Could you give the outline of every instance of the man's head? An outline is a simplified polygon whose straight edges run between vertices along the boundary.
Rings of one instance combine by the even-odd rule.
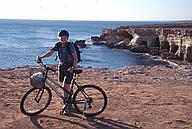
[[[60,41],[64,43],[67,42],[67,41],[69,37],[69,32],[65,30],[61,30],[58,35],[60,39]]]
[[[69,37],[69,32],[65,30],[61,30],[59,33],[59,37],[63,36],[67,36],[68,39]]]

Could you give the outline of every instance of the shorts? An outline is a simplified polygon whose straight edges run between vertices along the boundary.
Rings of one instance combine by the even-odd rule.
[[[71,84],[71,82],[73,78],[73,73],[72,73],[68,71],[67,70],[73,65],[71,64],[60,64],[58,67],[59,71],[58,75],[59,73],[58,77],[59,75],[59,81],[62,82],[64,81],[65,78],[65,84]]]

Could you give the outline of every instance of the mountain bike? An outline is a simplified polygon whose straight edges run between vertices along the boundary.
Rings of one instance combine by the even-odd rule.
[[[49,71],[56,72],[56,70],[55,70],[50,67],[46,66],[41,60],[36,62],[39,64],[43,67],[42,76],[43,74],[44,85],[40,88],[34,87],[25,93],[20,102],[20,109],[22,113],[26,115],[31,116],[37,115],[43,112],[49,105],[52,99],[52,92],[50,91],[53,91],[61,98],[64,103],[64,101],[66,102],[64,107],[60,113],[62,114],[67,107],[67,106],[72,105],[73,105],[76,110],[81,114],[85,116],[95,116],[100,114],[106,109],[107,103],[107,97],[105,93],[99,86],[93,85],[87,84],[89,85],[82,85],[78,84],[76,80],[77,76],[83,72],[81,69],[72,70],[74,74],[71,85],[71,90],[69,91],[60,85],[59,83],[49,76]],[[64,97],[61,92],[59,92],[58,88],[63,90],[70,96],[67,98]],[[74,87],[75,86],[76,86],[76,90]],[[73,91],[75,89],[75,92]]]

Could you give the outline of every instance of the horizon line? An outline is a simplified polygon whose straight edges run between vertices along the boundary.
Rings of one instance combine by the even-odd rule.
[[[148,20],[150,19],[146,20],[90,20],[76,19],[71,20],[69,19],[32,19],[18,18],[0,18],[0,20],[24,20],[39,21],[91,21],[89,22],[93,21],[97,21],[100,22],[98,21],[105,22],[103,21],[110,22],[136,22],[151,21],[167,21],[174,22],[174,21],[176,22],[185,21],[189,22],[190,20],[192,23],[192,19],[178,19],[172,20],[174,19],[170,20],[162,19],[157,20],[159,19],[154,19]]]

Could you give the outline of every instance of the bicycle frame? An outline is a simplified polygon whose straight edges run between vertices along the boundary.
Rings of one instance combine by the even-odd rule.
[[[67,90],[63,87],[57,82],[53,79],[51,77],[49,77],[47,75],[46,82],[45,82],[59,97],[62,98],[63,100],[65,100],[65,97],[61,94],[61,92],[59,92],[55,87],[55,86],[57,86],[66,92],[66,93],[70,95],[72,93]],[[54,85],[52,85],[50,82],[52,82]],[[48,80],[50,80],[48,81]],[[49,82],[49,81],[51,81]]]
[[[48,74],[49,70],[53,71],[55,74],[56,70],[52,69],[53,68],[48,67],[45,65],[43,63],[40,59],[37,63],[38,63],[42,64],[40,65],[43,66],[46,71],[44,73],[45,80],[45,84],[49,86],[49,88],[50,88],[64,101],[66,101],[66,107],[71,101],[72,104],[73,102],[72,100],[72,103],[71,100],[73,93],[73,88],[75,84],[77,87],[78,88],[82,86],[80,85],[75,81],[76,79],[76,77],[78,73],[75,73],[74,71],[74,73],[71,85],[71,91],[69,91],[64,87],[62,86],[56,81],[52,78],[48,76]],[[65,91],[69,96],[68,98],[65,98],[64,95],[63,95],[57,90],[56,86],[57,86],[61,89]],[[82,93],[85,97],[86,98],[88,98],[88,96],[83,90]],[[52,83],[55,85],[50,84]]]
[[[45,76],[45,81],[46,79],[45,84],[48,85],[61,99],[65,101],[67,99],[61,94],[62,93],[58,91],[56,87],[58,87],[63,90],[69,95],[68,99],[70,99],[73,94],[73,86],[76,85],[78,89],[80,86],[75,80],[76,80],[76,76],[75,72],[74,74],[71,85],[71,91],[69,91],[65,88],[62,86],[56,81],[52,78],[48,76],[48,70],[49,70],[51,69],[46,69]],[[54,85],[51,84],[52,82],[53,84]]]

